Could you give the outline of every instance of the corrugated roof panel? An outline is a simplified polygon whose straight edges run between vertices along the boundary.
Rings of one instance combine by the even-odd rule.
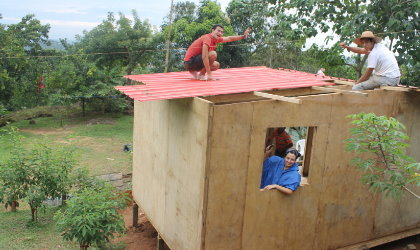
[[[333,85],[334,83],[323,81],[334,78],[326,77],[322,78],[310,73],[290,70],[280,70],[263,67],[245,67],[243,68],[237,68],[223,69],[213,72],[213,76],[218,80],[212,81],[203,81],[193,79],[189,72],[175,72],[124,76],[127,78],[142,83],[141,85],[118,86],[116,88],[130,97],[139,101],[144,101],[202,96],[239,93],[277,89],[285,89],[316,86]]]

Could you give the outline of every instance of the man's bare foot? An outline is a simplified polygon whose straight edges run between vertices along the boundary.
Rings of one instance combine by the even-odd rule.
[[[199,76],[197,71],[193,71],[189,73],[193,76],[194,79],[199,80]]]
[[[202,81],[208,80],[207,76],[205,75],[199,75],[199,80],[204,80]]]

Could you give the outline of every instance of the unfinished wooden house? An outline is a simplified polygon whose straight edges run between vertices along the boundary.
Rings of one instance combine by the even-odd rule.
[[[415,88],[385,87],[369,91],[358,92],[350,91],[352,83],[328,77],[320,78],[308,73],[262,67],[220,69],[214,73],[216,81],[205,81],[193,80],[187,72],[153,74],[126,76],[140,85],[116,87],[135,100],[133,179],[132,189],[135,202],[139,205],[170,249],[289,249],[317,249],[362,248],[373,246],[420,233],[420,201],[409,195],[404,195],[399,201],[368,191],[368,187],[360,182],[360,173],[349,163],[353,155],[344,150],[344,140],[350,137],[350,120],[345,116],[363,111],[395,117],[404,124],[411,139],[408,154],[420,162],[420,92]],[[296,128],[306,128],[304,158],[302,162],[303,184],[291,195],[285,195],[277,191],[260,191],[259,187],[267,133],[268,129],[277,127]],[[419,187],[412,187],[416,192],[420,192]]]

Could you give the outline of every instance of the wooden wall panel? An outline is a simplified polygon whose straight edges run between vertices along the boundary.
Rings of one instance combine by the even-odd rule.
[[[390,234],[389,229],[396,228],[405,228],[410,229],[416,227],[420,227],[420,201],[409,194],[405,192],[399,201],[384,197],[383,195],[379,197],[377,206],[381,208],[376,210],[375,219],[375,229],[373,235],[382,235],[386,233]],[[419,93],[401,93],[399,99],[394,101],[392,113],[388,115],[397,116],[395,117],[407,127],[407,133],[411,139],[409,142],[410,146],[407,150],[407,154],[413,157],[418,162],[420,162],[420,97]],[[420,188],[414,185],[407,186],[416,193],[420,194]],[[382,90],[386,93],[391,91]]]
[[[218,106],[214,106],[210,154],[210,162],[208,176],[208,195],[205,238],[205,249],[241,249],[241,236],[245,199],[248,159],[252,119],[253,112],[251,103],[243,103],[237,104]]]
[[[262,101],[254,104],[253,125],[253,130],[250,150],[247,191],[242,242],[243,249],[311,249],[315,237],[319,198],[322,187],[325,157],[326,158],[327,136],[329,129],[329,119],[333,94],[320,96],[316,100],[316,106],[314,103],[308,104],[308,100],[300,105],[276,101]],[[313,142],[315,146],[313,147],[311,164],[308,179],[309,185],[299,188],[291,197],[274,190],[261,192],[259,188],[264,152],[264,143],[267,127],[284,127],[298,126],[315,126],[317,131]]]
[[[343,140],[349,137],[350,119],[345,118],[347,114],[362,112],[373,112],[377,114],[395,116],[406,125],[412,140],[408,153],[420,161],[420,101],[419,94],[384,90],[367,91],[369,97],[332,93],[298,97],[303,101],[301,105],[271,100],[261,100],[249,102],[240,102],[250,96],[235,96],[233,104],[229,104],[229,98],[213,99],[222,102],[215,106],[200,98],[140,103],[136,102],[134,134],[133,193],[136,200],[167,243],[173,249],[333,249],[418,227],[420,223],[419,202],[404,195],[399,202],[368,191],[368,187],[360,183],[360,173],[349,163],[353,155],[345,151]],[[261,192],[259,188],[264,149],[265,134],[268,127],[316,126],[307,186],[300,187],[291,197],[274,190]]]
[[[198,98],[185,98],[187,99],[156,101],[157,102],[136,103],[136,122],[141,126],[136,126],[135,139],[135,156],[134,160],[135,176],[133,180],[134,197],[157,230],[171,249],[199,249],[202,243],[203,209],[207,141],[208,135],[208,120],[210,116],[211,104]]]
[[[409,113],[419,109],[413,106],[405,110],[399,106],[407,95],[399,92],[369,91],[369,97],[336,94],[301,97],[303,104],[297,105],[274,101],[261,101],[254,104],[253,134],[251,140],[245,213],[242,241],[242,246],[247,249],[333,249],[394,233],[418,226],[420,221],[419,205],[418,201],[405,197],[399,202],[368,191],[368,187],[359,183],[360,173],[349,162],[353,155],[344,151],[344,139],[349,137],[350,120],[344,117],[349,114],[361,112],[373,112],[379,115],[394,115],[403,112],[412,119],[417,116]],[[265,128],[279,126],[317,126],[309,175],[309,185],[302,187],[290,197],[277,192],[260,192],[257,188],[260,180],[263,155]]]
[[[168,143],[168,114],[169,110],[167,101],[161,101],[143,102],[135,101],[135,113],[133,137],[133,169],[132,190],[134,199],[146,214],[154,225],[163,225],[164,221],[164,214],[159,211],[164,211],[165,205],[165,186],[161,184],[166,182],[166,173],[165,168],[167,161],[166,157],[162,157],[158,152],[166,152],[166,146]]]

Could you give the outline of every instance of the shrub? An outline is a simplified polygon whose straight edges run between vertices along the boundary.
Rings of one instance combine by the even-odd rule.
[[[385,192],[386,196],[391,195],[398,198],[404,189],[420,200],[420,197],[406,186],[413,183],[420,186],[420,163],[415,162],[415,160],[405,154],[406,148],[410,146],[405,142],[410,139],[405,132],[405,126],[393,117],[379,116],[372,113],[367,114],[361,113],[347,116],[352,119],[352,123],[355,127],[351,129],[352,138],[346,139],[346,147],[347,151],[358,153],[361,157],[357,157],[353,158],[351,163],[363,172],[361,181],[369,185],[372,190]]]
[[[106,242],[115,237],[116,233],[120,234],[125,232],[125,226],[122,216],[118,212],[119,209],[123,209],[126,205],[126,201],[127,197],[118,193],[112,186],[97,181],[96,184],[90,185],[75,193],[73,197],[68,200],[66,209],[63,211],[58,211],[55,216],[58,228],[62,233],[64,239],[70,241],[76,240],[82,249],[86,249],[90,246],[94,244],[99,247],[103,246]]]

